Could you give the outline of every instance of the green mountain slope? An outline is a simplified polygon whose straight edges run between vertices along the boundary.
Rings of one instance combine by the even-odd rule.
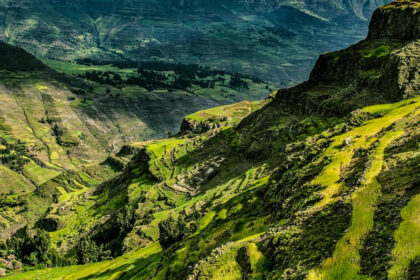
[[[353,44],[362,38],[366,32],[368,19],[375,8],[386,3],[386,0],[338,1],[297,1],[281,0],[259,1],[231,0],[227,1],[165,0],[100,0],[47,1],[43,0],[2,0],[0,4],[0,40],[22,47],[39,57],[71,60],[85,58],[100,60],[168,61],[188,64],[197,63],[236,72],[257,75],[264,79],[282,82],[287,85],[306,79],[318,54]]]
[[[39,218],[54,200],[51,193],[46,201],[34,199],[34,192],[60,175],[67,176],[67,172],[76,172],[105,160],[110,153],[118,151],[124,143],[161,137],[178,131],[180,122],[184,116],[198,110],[229,103],[249,98],[256,99],[266,96],[273,84],[254,79],[244,75],[215,72],[204,69],[193,71],[187,80],[173,71],[160,71],[144,70],[141,75],[134,68],[122,69],[108,65],[92,66],[46,60],[42,62],[22,49],[5,44],[0,42],[0,171],[0,193],[5,200],[3,210],[0,214],[1,236],[8,236],[24,225]],[[92,73],[105,73],[111,77],[122,76],[118,85],[109,82],[108,78],[100,80],[89,78]],[[70,186],[71,190],[98,185],[103,178],[100,174],[97,182],[77,178],[79,186]],[[143,76],[166,77],[156,82],[157,86],[147,89],[148,85],[141,84],[144,80]],[[57,194],[65,195],[68,191],[64,185]],[[30,208],[27,212],[23,211],[25,203],[29,203]],[[176,81],[187,81],[181,86],[176,86]],[[8,210],[16,203],[19,207],[13,211]],[[10,194],[15,202],[6,201]],[[130,78],[135,81],[131,84],[126,81]],[[48,67],[54,67],[59,73]]]
[[[102,164],[83,172],[101,177],[101,185],[73,190],[69,187],[67,195],[57,195],[54,202],[41,219],[11,238],[4,248],[17,253],[28,269],[34,265],[51,267],[12,275],[9,279],[417,279],[420,254],[420,226],[418,221],[420,190],[419,186],[420,92],[420,39],[417,26],[420,10],[419,1],[396,1],[375,11],[367,39],[347,49],[321,55],[308,81],[295,87],[278,91],[267,100],[251,103],[245,102],[198,112],[186,117],[180,134],[169,138],[128,144]],[[49,191],[67,185],[55,180],[40,187],[47,199]],[[68,182],[89,179],[76,173],[63,178]],[[78,262],[83,265],[52,268],[51,266]],[[34,238],[43,234],[41,229],[49,231],[43,238]],[[64,260],[58,262],[56,254],[64,256]],[[17,206],[11,205],[9,211],[16,211]]]

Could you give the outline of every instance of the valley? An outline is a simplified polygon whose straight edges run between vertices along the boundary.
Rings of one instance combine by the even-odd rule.
[[[199,64],[234,73],[245,73],[266,80],[281,82],[284,87],[306,80],[318,55],[324,52],[346,47],[357,42],[363,38],[367,31],[368,22],[374,9],[388,1],[381,0],[345,1],[341,0],[299,1],[280,0],[260,1],[239,0],[219,1],[175,0],[122,0],[117,2],[112,0],[88,0],[59,1],[51,0],[5,0],[0,2],[0,40],[23,48],[38,57],[55,59],[74,60],[86,58],[98,61],[102,60],[157,61],[186,64]]]

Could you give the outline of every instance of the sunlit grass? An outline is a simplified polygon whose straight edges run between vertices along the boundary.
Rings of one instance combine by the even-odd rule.
[[[396,244],[392,253],[394,258],[391,269],[388,272],[389,279],[394,280],[404,279],[404,275],[408,266],[409,266],[411,261],[416,257],[420,256],[420,195],[417,195],[409,202],[407,206],[402,209],[401,214],[403,221],[400,225],[399,229],[396,231],[395,236]]]
[[[130,74],[135,72],[136,70],[135,68],[131,68],[121,69],[117,67],[110,65],[95,65],[91,66],[68,62],[64,62],[55,60],[45,59],[41,59],[42,62],[53,69],[60,72],[73,75],[82,74],[88,71],[101,71],[103,72],[110,71],[118,73],[121,75],[125,75]]]
[[[367,234],[374,224],[373,218],[377,200],[381,193],[379,184],[376,179],[376,177],[382,169],[384,153],[385,148],[394,140],[405,134],[403,130],[389,131],[379,140],[379,144],[376,148],[374,153],[370,156],[371,166],[365,175],[365,180],[360,188],[353,195],[351,199],[353,208],[352,222],[351,226],[341,240],[338,241],[333,256],[325,261],[319,269],[313,270],[309,274],[308,279],[356,279],[359,277],[358,273],[360,269],[359,264],[360,258],[358,252],[360,248],[362,238]],[[383,127],[387,127],[392,123],[388,123],[390,120],[394,122],[400,119],[410,111],[395,109],[399,113],[389,114],[394,117],[388,117],[386,121],[382,120]],[[373,122],[378,126],[379,122]]]
[[[42,280],[52,280],[56,279],[65,280],[70,280],[85,279],[86,277],[90,277],[90,279],[118,279],[124,273],[128,273],[132,270],[134,271],[138,269],[137,265],[140,265],[139,261],[143,259],[146,261],[148,257],[160,253],[161,249],[159,243],[154,243],[146,247],[127,254],[110,261],[107,261],[91,264],[61,268],[54,268],[28,272],[11,276],[6,278],[12,280],[31,280],[35,279]]]
[[[38,165],[35,162],[31,161],[29,163],[25,165],[24,170],[24,174],[33,180],[36,184],[40,185],[57,176],[62,173],[60,171],[44,168]]]
[[[269,271],[270,267],[270,263],[266,257],[259,251],[258,247],[255,243],[251,242],[250,244],[249,242],[247,249],[248,249],[249,259],[251,266],[253,274],[252,275],[252,279],[258,280],[262,280],[265,272]]]
[[[323,199],[314,206],[312,210],[318,209],[336,200],[336,196],[342,188],[342,183],[339,183],[341,168],[350,164],[354,151],[361,148],[368,148],[375,139],[374,136],[383,129],[388,127],[411,112],[419,106],[418,102],[420,97],[413,99],[407,100],[392,104],[377,105],[365,108],[364,111],[371,113],[384,113],[384,116],[379,118],[368,121],[366,124],[334,138],[332,143],[325,153],[325,155],[331,158],[331,163],[325,167],[321,174],[311,182],[314,185],[319,185],[327,187],[322,193]],[[340,147],[347,137],[353,137],[351,146],[340,149]]]

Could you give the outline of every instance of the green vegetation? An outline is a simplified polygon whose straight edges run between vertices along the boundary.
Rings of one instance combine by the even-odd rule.
[[[99,263],[80,266],[73,266],[61,268],[48,269],[43,271],[34,271],[9,277],[8,279],[20,279],[18,280],[34,279],[45,280],[53,278],[79,279],[90,275],[97,279],[132,279],[136,277],[143,277],[158,266],[160,259],[160,247],[158,243],[154,243],[146,248],[140,249],[130,253],[122,257],[117,258],[111,261],[107,261]]]
[[[17,258],[30,265],[35,267],[40,268],[44,265],[51,266],[59,266],[69,264],[61,257],[51,247],[50,238],[47,232],[37,229],[32,232],[26,227],[24,227],[16,232],[12,238],[7,241],[7,246],[9,253],[15,254]]]
[[[420,231],[420,226],[418,221],[418,217],[420,201],[420,196],[418,195],[410,201],[406,207],[402,209],[401,214],[403,221],[395,234],[396,245],[393,251],[393,256],[395,260],[392,262],[392,266],[389,271],[389,279],[398,279],[403,278],[411,262],[414,262],[415,258],[420,255],[419,237]]]
[[[126,75],[131,74],[136,71],[136,67],[123,69],[110,65],[112,64],[106,65],[87,65],[81,64],[74,62],[66,62],[57,60],[45,59],[40,59],[44,64],[53,69],[57,71],[71,75],[81,75],[87,72],[91,72],[96,71],[105,72],[109,71],[111,72],[115,72],[121,75]]]
[[[181,130],[191,130],[197,132],[204,132],[207,130],[218,127],[222,127],[239,124],[240,121],[252,113],[258,110],[271,101],[270,99],[265,99],[267,100],[251,102],[246,101],[230,105],[217,107],[201,111],[195,113],[185,117]]]
[[[308,82],[289,89],[278,90],[268,99],[257,102],[245,102],[198,111],[185,117],[180,132],[162,139],[130,142],[103,161],[82,162],[79,149],[97,137],[82,127],[75,130],[63,125],[69,121],[54,101],[76,103],[58,95],[45,96],[54,89],[54,84],[38,81],[35,86],[47,112],[37,113],[20,94],[15,96],[26,113],[28,129],[14,129],[5,117],[2,123],[2,150],[10,162],[27,159],[21,169],[11,170],[20,164],[0,165],[27,185],[16,193],[4,191],[0,198],[0,220],[6,242],[0,244],[3,256],[14,253],[23,264],[23,273],[7,268],[8,279],[282,279],[416,279],[420,256],[418,211],[420,206],[418,171],[420,167],[420,101],[418,80],[415,71],[419,57],[417,42],[369,38],[357,45],[336,53],[321,56]],[[133,74],[140,83],[150,80],[150,86],[180,76],[189,89],[202,86],[187,80],[188,73],[199,79],[208,78],[198,66],[187,65],[183,71],[175,64],[150,63],[142,67],[138,72],[120,78],[112,71],[85,73],[83,84],[109,86],[111,92],[102,93],[103,98],[116,90],[132,98],[138,85],[127,88],[124,84]],[[94,103],[79,109],[92,110],[103,101],[95,96],[101,93],[79,87],[75,92]],[[153,95],[155,90],[143,88],[142,94]],[[228,86],[246,88],[239,80]],[[79,145],[69,146],[70,139],[76,139]],[[16,225],[24,222],[25,227],[17,230]],[[164,94],[162,84],[156,94]],[[32,135],[20,142],[22,135]],[[45,149],[34,149],[42,144]]]
[[[10,17],[5,17],[5,22],[0,28],[5,42],[21,46],[44,59],[50,58],[51,62],[44,62],[57,68],[79,74],[80,66],[61,65],[62,61],[74,61],[96,71],[95,67],[99,64],[112,72],[118,68],[136,68],[143,65],[148,66],[158,62],[167,65],[178,63],[207,65],[208,67],[253,75],[269,80],[279,81],[286,86],[293,85],[307,78],[316,59],[315,55],[327,49],[338,49],[361,39],[365,34],[369,17],[377,5],[386,4],[384,0],[372,4],[367,0],[355,2],[342,6],[334,2],[326,2],[322,10],[309,0],[296,2],[288,1],[275,9],[270,2],[248,4],[242,1],[197,3],[190,5],[180,5],[177,1],[169,3],[165,0],[131,0],[96,2],[86,6],[76,2],[66,6],[55,2],[45,6],[41,0],[22,0],[19,7],[9,7],[7,1],[0,1],[0,9],[18,11]],[[232,85],[244,85],[240,80],[234,79]],[[290,14],[294,20],[287,20]],[[308,27],[315,32],[307,32]]]
[[[206,98],[216,100],[221,104],[236,102],[247,99],[251,100],[255,100],[263,98],[272,90],[279,85],[275,83],[262,81],[261,79],[242,74],[233,74],[226,71],[214,70],[196,65],[171,64],[163,63],[145,63],[139,68],[129,63],[120,65],[120,63],[115,62],[111,62],[107,65],[93,65],[89,63],[80,64],[46,59],[41,60],[51,68],[63,73],[79,77],[85,80],[101,84],[105,87],[101,95],[105,94],[112,95],[115,91],[117,96],[134,89],[135,93],[141,92],[160,91],[175,95],[180,92],[183,94],[190,93],[194,93],[193,97],[197,95]],[[77,103],[82,106],[90,101],[86,95],[80,100],[87,100],[87,102]],[[87,93],[80,94],[79,90],[74,89],[75,93],[79,95],[84,95]],[[237,81],[232,84],[232,80],[239,81],[239,87]]]

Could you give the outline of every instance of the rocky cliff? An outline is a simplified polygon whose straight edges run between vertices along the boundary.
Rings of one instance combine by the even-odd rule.
[[[418,32],[419,22],[419,1],[397,1],[380,8],[373,14],[369,34],[366,39],[351,47],[340,51],[322,54],[312,70],[309,81],[290,89],[281,90],[277,96],[277,101],[284,105],[285,111],[292,107],[294,112],[298,103],[298,111],[305,114],[317,111],[331,115],[337,115],[345,114],[359,106],[363,106],[383,100],[393,101],[414,96],[420,91],[419,83],[420,79],[420,36]]]
[[[419,11],[420,1],[407,1],[401,0],[399,1],[395,1],[376,10],[371,21],[369,31],[368,39],[372,40],[381,39],[395,39],[408,41],[409,40],[415,40],[420,38],[420,13]]]

